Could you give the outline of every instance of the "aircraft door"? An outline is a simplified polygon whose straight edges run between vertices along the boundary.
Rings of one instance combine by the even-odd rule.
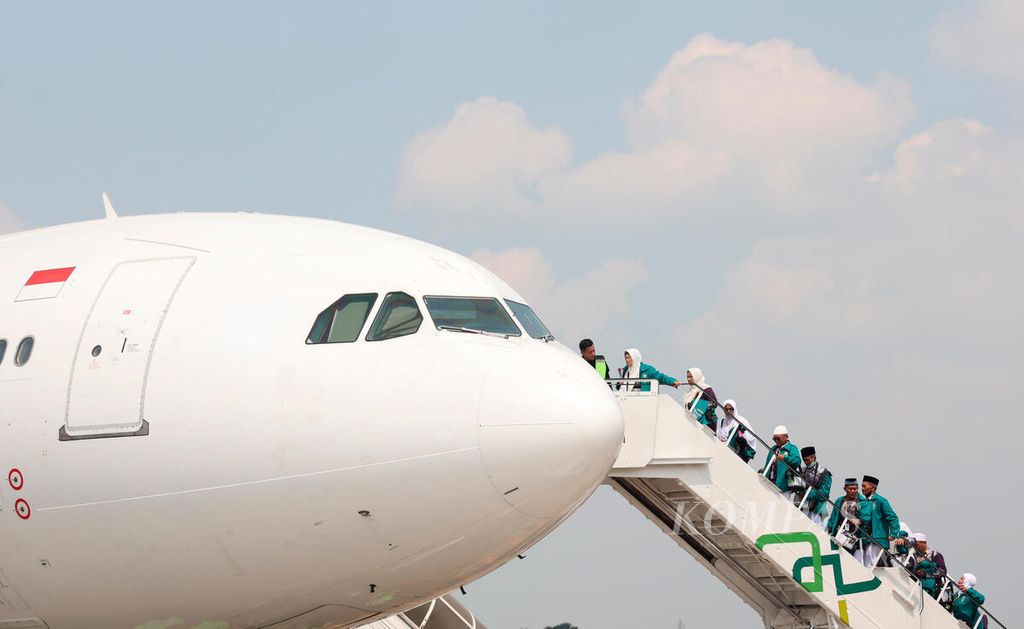
[[[122,262],[115,266],[101,290],[86,321],[74,360],[69,390],[65,425],[60,432],[60,440],[148,435],[149,425],[145,418],[145,392],[151,357],[162,323],[181,282],[195,261],[194,256]]]

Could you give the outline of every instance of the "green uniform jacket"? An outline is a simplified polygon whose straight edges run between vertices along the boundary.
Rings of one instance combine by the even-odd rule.
[[[865,525],[870,525],[871,533],[870,539],[883,548],[889,548],[889,537],[895,538],[900,530],[899,519],[887,499],[875,492],[871,497],[863,497],[860,506],[860,518],[863,523],[861,528],[865,529]],[[862,531],[861,538],[867,538],[866,534]]]
[[[830,536],[835,537],[838,532],[838,528],[841,520],[841,507],[846,498],[845,493],[843,495],[838,497],[833,503],[834,507],[828,522],[827,529]],[[863,501],[863,496],[858,493],[857,498],[858,501]]]
[[[908,543],[901,545],[895,547],[894,554],[901,557],[909,555],[913,549],[913,545]],[[906,531],[901,529],[895,537],[898,539],[902,538],[907,540],[909,533]]]
[[[821,515],[825,514],[830,497],[830,492],[832,481],[832,477],[831,472],[825,469],[819,487],[812,487],[808,481],[808,491],[812,493],[807,497],[805,505],[809,513]],[[817,464],[821,470],[820,464]]]
[[[933,561],[924,558],[915,565],[915,575],[918,579],[923,589],[933,598],[937,598],[939,591],[938,582],[934,575],[939,571],[938,565]],[[917,570],[924,571],[924,576],[917,575]]]
[[[775,478],[774,483],[781,491],[785,492],[789,491],[787,476],[788,469],[786,464],[798,471],[802,462],[799,451],[796,445],[791,442],[787,442],[782,448],[784,455],[784,462],[778,461],[774,461],[775,469]],[[773,463],[778,446],[772,446],[769,451],[763,470]]]
[[[638,377],[641,379],[652,379],[657,380],[660,384],[671,385],[678,380],[662,373],[652,366],[641,362]],[[640,391],[650,391],[651,387],[649,382],[644,382],[640,384]],[[630,384],[625,386],[631,387],[635,385]]]
[[[749,462],[756,454],[756,450],[744,439],[739,434],[740,430],[735,430],[728,445],[728,447],[734,451],[745,461]],[[745,426],[741,426],[741,429],[745,429]]]
[[[952,610],[954,617],[967,623],[973,627],[973,623],[977,621],[978,613],[978,606],[984,604],[986,598],[981,593],[974,589],[970,588],[959,596],[952,604]]]

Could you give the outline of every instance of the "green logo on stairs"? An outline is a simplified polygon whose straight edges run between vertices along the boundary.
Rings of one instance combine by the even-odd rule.
[[[881,586],[881,582],[876,576],[867,581],[847,584],[844,580],[839,552],[822,555],[821,548],[817,535],[809,532],[796,532],[763,535],[757,539],[757,548],[762,549],[769,544],[781,544],[808,543],[811,548],[811,555],[797,559],[794,563],[792,570],[792,578],[809,592],[820,592],[824,590],[823,566],[827,565],[832,567],[837,596],[841,596],[874,590]],[[813,581],[807,582],[802,581],[802,571],[808,567],[812,567],[814,576]]]

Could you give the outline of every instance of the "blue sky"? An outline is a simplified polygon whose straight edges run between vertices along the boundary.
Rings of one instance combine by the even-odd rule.
[[[1016,420],[1024,296],[1020,288],[1024,146],[1024,10],[1008,0],[895,3],[482,3],[196,2],[0,3],[0,231],[101,217],[100,191],[109,191],[121,214],[240,210],[319,216],[379,227],[435,242],[485,262],[526,295],[567,345],[590,335],[616,366],[625,347],[636,346],[661,370],[679,374],[699,363],[718,392],[742,401],[745,415],[765,430],[785,419],[799,445],[813,442],[837,477],[866,472],[888,479],[881,492],[942,547],[955,570],[972,570],[1004,620],[1016,621],[1003,551],[990,541],[1015,534],[1019,507],[978,502],[977,487],[1008,494],[1016,488],[1001,466],[1023,434]],[[604,491],[529,556],[470,587],[469,605],[494,629],[538,628],[568,618],[586,629],[633,626],[753,626],[756,621],[725,590],[608,491]],[[976,508],[968,537],[946,502]],[[901,458],[878,454],[898,444],[915,453]],[[935,469],[949,466],[949,477],[937,483]]]
[[[45,5],[7,4],[3,11],[4,37],[0,44],[3,94],[0,169],[4,202],[35,225],[85,218],[96,189],[109,189],[125,212],[189,209],[238,209],[303,213],[338,213],[351,220],[400,221],[380,216],[390,210],[398,152],[414,133],[442,122],[457,104],[486,94],[521,103],[537,125],[557,124],[576,140],[580,156],[593,155],[622,144],[621,103],[646,85],[673,52],[702,31],[736,42],[781,37],[813,50],[823,63],[867,81],[882,71],[897,73],[912,85],[921,126],[940,119],[969,115],[1002,125],[1014,114],[999,86],[941,68],[928,52],[925,33],[944,3],[926,2],[824,8],[812,2],[750,8],[746,3],[718,3],[702,8],[680,3],[645,3],[628,7],[607,3],[528,3],[516,7],[468,3],[442,5],[306,3],[286,12],[273,3],[121,3]]]

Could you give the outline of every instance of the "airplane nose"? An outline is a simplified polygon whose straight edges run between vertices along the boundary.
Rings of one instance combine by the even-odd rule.
[[[543,346],[509,360],[507,356],[490,370],[482,388],[478,419],[478,440],[484,465],[495,488],[510,505],[524,514],[545,519],[559,518],[573,509],[603,481],[617,457],[623,438],[623,420],[619,408],[607,386],[583,360],[564,349],[554,346]]]

